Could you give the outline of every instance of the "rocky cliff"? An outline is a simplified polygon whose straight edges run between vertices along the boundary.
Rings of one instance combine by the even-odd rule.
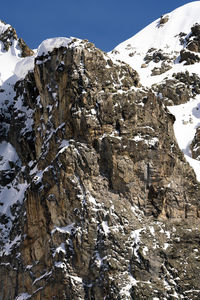
[[[183,51],[198,56],[198,25],[190,26],[191,32],[181,49],[163,55],[163,49],[147,49],[145,55],[140,55],[144,65],[136,71],[133,65],[119,60],[120,50],[115,50],[108,55],[86,40],[60,38],[44,41],[40,46],[37,53],[33,53],[16,35],[14,29],[7,34],[7,25],[3,25],[4,43],[3,55],[9,55],[9,47],[19,48],[16,43],[25,45],[15,54],[16,66],[2,83],[1,95],[0,180],[0,299],[5,300],[39,299],[43,300],[56,299],[114,300],[131,299],[199,299],[200,239],[200,186],[195,172],[179,143],[174,125],[176,121],[174,107],[169,105],[184,105],[198,100],[200,81],[198,74],[184,69]],[[191,160],[199,161],[199,129],[197,125],[191,144]],[[162,30],[170,21],[170,15],[156,22],[156,30]],[[158,81],[145,86],[142,72],[146,68],[151,80]],[[129,56],[130,45],[127,49],[129,58],[134,59],[135,54]],[[176,73],[176,63],[180,67]],[[200,64],[197,59],[194,64]]]

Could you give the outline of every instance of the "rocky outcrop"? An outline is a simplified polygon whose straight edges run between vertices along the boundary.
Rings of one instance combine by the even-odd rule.
[[[196,132],[193,140],[191,144],[192,157],[195,159],[199,160],[200,158],[200,130],[199,126],[196,130]]]
[[[169,18],[169,16],[167,15],[163,16],[163,14],[160,18],[159,24],[158,27],[164,26],[164,24],[168,22]]]
[[[4,49],[2,50],[8,51],[14,40],[17,40],[17,35],[15,29],[11,26],[8,25],[5,29],[1,34],[0,36],[0,40],[3,44],[4,45]],[[6,25],[5,22],[4,24]]]
[[[0,41],[2,42],[3,46],[3,51],[8,51],[12,45],[16,42],[21,50],[22,51],[21,56],[24,57],[33,55],[34,52],[28,47],[22,38],[18,38],[16,31],[13,27],[1,21],[0,22],[2,24],[4,24],[4,27],[0,35]]]
[[[187,36],[185,33],[181,33],[180,36],[180,41],[185,47],[185,49],[181,50],[180,55],[180,62],[181,62],[185,61],[185,65],[190,65],[200,61],[200,58],[198,54],[200,51],[200,25],[198,24],[194,24],[191,28],[191,34],[190,32]]]
[[[174,73],[172,76],[172,79],[168,79],[168,78],[164,80],[160,83],[158,84],[154,84],[152,87],[153,89],[158,95],[166,106],[177,105],[181,104],[186,103],[190,100],[189,99],[193,98],[200,93],[200,79],[198,75],[194,73],[191,74],[187,71],[185,72]]]
[[[23,57],[32,56],[34,53],[34,51],[30,49],[22,38],[19,38],[18,43],[18,45],[21,50],[21,56]]]
[[[30,72],[23,81],[17,82],[15,86],[16,94],[11,113],[11,124],[7,138],[17,151],[19,157],[9,168],[1,177],[1,187],[8,185],[22,195],[21,200],[9,204],[10,216],[7,220],[6,213],[1,215],[1,229],[5,237],[1,243],[0,278],[0,299],[148,299],[152,298],[169,299],[177,294],[186,299],[198,299],[199,282],[198,273],[190,270],[199,268],[198,246],[199,242],[199,187],[193,171],[186,161],[176,142],[173,131],[174,118],[163,104],[162,99],[152,90],[141,88],[137,72],[127,65],[113,61],[103,52],[87,41],[73,40],[69,46],[55,49],[50,53],[36,58],[34,72]],[[7,223],[10,227],[8,231],[4,231]]]
[[[199,55],[197,55],[190,51],[185,50],[181,50],[180,53],[180,63],[185,61],[184,65],[185,64],[186,65],[190,65],[200,62],[200,58]]]
[[[198,24],[194,24],[194,25],[191,29],[191,34],[186,38],[187,48],[188,49],[193,52],[200,52],[200,25]]]

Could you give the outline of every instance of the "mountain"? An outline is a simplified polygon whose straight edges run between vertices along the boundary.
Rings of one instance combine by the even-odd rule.
[[[200,144],[199,110],[200,106],[200,24],[199,19],[200,1],[195,1],[161,17],[146,28],[108,53],[99,50],[90,41],[63,37],[46,40],[33,52],[8,24],[0,23],[0,76],[1,80],[0,99],[0,232],[0,300],[51,299],[119,300],[126,299],[199,299],[200,239],[200,186],[199,182]]]
[[[176,117],[176,122],[174,128],[176,137],[180,148],[185,155],[185,157],[194,169],[198,179],[200,179],[200,163],[190,158],[196,158],[194,153],[192,153],[190,147],[196,131],[199,125],[199,118],[198,107],[199,99],[198,82],[200,74],[198,62],[200,57],[199,39],[200,35],[199,17],[200,9],[199,0],[185,5],[175,10],[171,13],[162,16],[133,37],[116,47],[111,53],[111,57],[125,62],[137,70],[140,76],[141,83],[145,86],[152,87],[168,104],[166,105],[175,105],[188,102],[191,97],[194,101],[178,107],[168,108]],[[178,101],[176,93],[182,94]],[[188,91],[186,91],[186,85],[190,86]],[[176,86],[175,92],[171,85]]]

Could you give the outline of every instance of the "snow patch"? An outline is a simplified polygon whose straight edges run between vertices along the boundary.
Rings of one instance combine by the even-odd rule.
[[[25,300],[31,298],[31,295],[27,293],[22,293],[18,296],[17,296],[15,300]]]
[[[47,272],[38,278],[35,279],[32,285],[36,284],[37,282],[48,276],[52,274],[52,271],[48,272]]]
[[[59,154],[64,152],[69,146],[70,145],[68,140],[63,140],[61,143],[60,148],[59,146],[60,149],[58,153]]]
[[[0,257],[4,255],[9,255],[11,252],[13,246],[15,246],[16,248],[16,246],[21,240],[21,235],[17,236],[16,236],[14,240],[10,242],[8,242],[4,245],[4,249],[0,251]]]
[[[66,269],[66,264],[63,262],[55,262],[54,266],[55,264],[55,267],[59,268]]]
[[[67,47],[68,47],[68,44],[74,39],[70,38],[63,37],[59,37],[57,38],[53,38],[47,39],[42,42],[38,48],[37,55],[38,56],[40,56],[48,54],[48,53],[53,51],[54,48]]]
[[[76,231],[74,224],[75,226],[75,223],[71,223],[73,224],[70,224],[64,227],[59,227],[55,226],[55,227],[51,232],[51,234],[53,234],[57,231],[62,233],[66,233],[71,234],[75,232],[75,229]]]
[[[137,252],[140,246],[139,247],[140,241],[140,232],[144,229],[142,228],[140,229],[139,229],[132,231],[130,237],[133,242],[132,245],[134,252],[135,257],[137,257],[137,260],[140,262],[139,256]]]
[[[174,124],[174,130],[175,134],[179,147],[184,154],[185,158],[194,170],[196,174],[197,180],[200,181],[200,161],[196,160],[191,157],[191,153],[190,146],[194,137],[196,132],[196,128],[200,125],[200,95],[197,95],[195,99],[193,99],[188,102],[187,103],[168,107],[168,110],[175,116],[176,120]]]
[[[108,222],[107,221],[103,221],[102,223],[102,227],[104,232],[106,236],[109,234],[110,230],[108,224]]]
[[[28,73],[28,72],[33,70],[34,68],[34,56],[30,57],[27,57],[22,59],[18,62],[17,63],[14,70],[14,74],[19,78],[17,79],[21,79],[25,78],[25,77]]]
[[[19,159],[18,155],[15,149],[10,143],[3,141],[4,142],[0,143],[0,171],[7,170],[11,169],[10,168],[10,166],[9,162],[17,163],[15,162],[19,161]]]
[[[63,243],[61,243],[59,247],[57,247],[53,254],[53,256],[54,258],[56,254],[62,252],[64,254],[66,254],[65,244]]]
[[[132,286],[136,286],[138,281],[136,281],[130,274],[127,279],[128,284],[123,287],[120,291],[120,295],[123,295],[128,298],[125,299],[129,299],[130,296],[132,299],[130,292],[130,288],[131,290]]]

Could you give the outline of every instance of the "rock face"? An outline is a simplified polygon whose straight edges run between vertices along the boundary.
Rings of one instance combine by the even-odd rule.
[[[199,94],[199,77],[183,72],[176,73],[170,81],[146,89],[141,85],[138,73],[127,64],[115,60],[89,42],[74,39],[66,46],[56,47],[51,51],[35,58],[34,70],[29,72],[23,80],[17,81],[14,87],[14,100],[7,113],[6,106],[2,106],[1,118],[2,124],[0,150],[0,190],[1,194],[0,211],[0,299],[5,300],[38,299],[83,299],[87,300],[102,299],[200,299],[199,280],[200,261],[199,257],[200,225],[199,183],[191,166],[187,163],[174,135],[173,125],[176,120],[166,107],[164,99],[175,104],[185,103],[190,98]],[[151,58],[165,60],[160,51],[154,52]],[[192,152],[197,149],[199,134],[197,130]]]
[[[33,55],[34,52],[29,48],[23,40],[21,37],[18,41],[18,38],[15,29],[11,26],[3,22],[5,29],[1,31],[0,38],[1,43],[2,41],[3,51],[8,51],[15,41],[17,41],[18,45],[18,46],[22,51],[22,52],[21,56],[24,57]],[[0,21],[1,24],[2,22],[3,21]]]

